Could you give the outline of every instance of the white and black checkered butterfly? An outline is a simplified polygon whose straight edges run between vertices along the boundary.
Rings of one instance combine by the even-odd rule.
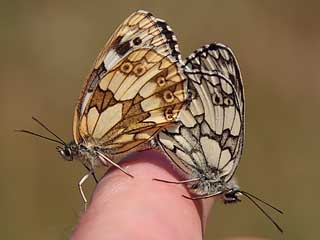
[[[229,49],[221,45],[211,44],[204,47],[196,51],[187,58],[185,64],[185,73],[188,78],[188,89],[192,96],[191,103],[180,113],[178,125],[166,129],[159,134],[158,139],[164,150],[175,164],[191,179],[199,179],[191,185],[192,191],[200,196],[218,195],[233,187],[228,184],[232,177],[240,158],[243,146],[244,130],[244,113],[243,90],[240,73],[234,57]]]
[[[253,198],[262,201],[251,194],[240,190],[233,179],[234,174],[242,154],[244,138],[244,94],[241,76],[238,64],[231,50],[222,44],[209,44],[197,50],[186,59],[184,71],[188,79],[188,89],[191,96],[190,103],[180,113],[178,123],[174,126],[165,129],[158,134],[157,142],[166,153],[174,164],[189,179],[175,183],[187,183],[193,193],[197,195],[194,199],[198,199],[222,195],[225,203],[228,203],[240,201],[239,195],[243,194],[256,204]],[[282,230],[259,205],[257,205],[276,226],[281,232]]]

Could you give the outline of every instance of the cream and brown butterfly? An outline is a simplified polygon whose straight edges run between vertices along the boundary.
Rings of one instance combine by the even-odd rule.
[[[37,120],[36,121],[54,135],[58,140],[50,139],[63,145],[56,148],[66,160],[79,159],[89,171],[79,182],[80,192],[85,203],[87,202],[82,187],[83,182],[93,173],[95,168],[101,165],[108,166],[115,166],[125,173],[132,176],[116,163],[124,153],[136,149],[148,140],[162,128],[168,126],[174,122],[186,99],[186,81],[181,66],[181,59],[177,44],[177,39],[165,21],[156,18],[150,13],[143,11],[137,11],[127,18],[118,28],[106,44],[98,56],[86,81],[75,109],[73,125],[73,141],[67,144]],[[19,130],[48,139],[47,137],[24,130]]]
[[[221,196],[226,204],[240,201],[240,195],[244,195],[256,205],[275,225],[281,231],[279,226],[254,200],[262,202],[281,212],[267,203],[247,192],[240,190],[235,181],[234,174],[242,154],[244,138],[244,91],[239,66],[233,53],[229,48],[221,44],[206,45],[192,53],[185,61],[184,72],[188,79],[188,89],[190,97],[190,103],[181,111],[176,125],[167,128],[158,133],[156,141],[175,165],[185,176],[186,180],[171,182],[159,179],[156,180],[172,183],[188,185],[192,193],[196,195],[190,198],[194,200],[217,196]]]

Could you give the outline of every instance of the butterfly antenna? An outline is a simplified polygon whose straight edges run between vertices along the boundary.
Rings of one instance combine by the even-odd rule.
[[[261,199],[254,195],[250,193],[244,191],[240,191],[241,193],[245,195],[245,194],[248,195],[253,198],[259,201],[273,209],[281,214],[283,214],[285,213],[281,210],[275,207]]]
[[[52,131],[43,123],[39,120],[33,116],[32,119],[36,122],[46,130],[54,136],[64,144],[62,145],[67,145],[64,140],[63,140]]]
[[[263,203],[272,208],[280,213],[284,213],[282,211],[274,207],[260,199],[249,193],[242,191],[239,192],[241,193],[246,197],[262,212],[273,224],[282,234],[283,232],[283,230],[271,216],[255,201],[255,199]]]
[[[67,145],[63,142],[61,142],[55,139],[52,139],[45,136],[43,136],[39,134],[23,129],[17,129],[14,131],[26,133],[32,135],[48,140],[54,142],[64,145]]]

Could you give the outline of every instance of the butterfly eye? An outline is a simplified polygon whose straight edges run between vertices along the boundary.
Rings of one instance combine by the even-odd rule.
[[[241,194],[238,189],[231,189],[230,191],[226,192],[223,196],[223,200],[225,204],[239,202],[242,200],[240,198]]]
[[[62,148],[58,146],[56,149],[57,149],[60,154],[64,159],[68,161],[72,161],[73,160],[73,156],[71,148],[67,146],[64,148]]]
[[[142,40],[138,37],[136,37],[133,41],[134,45],[136,45],[136,46],[141,44],[142,42]]]
[[[167,90],[166,90],[163,95],[165,101],[168,103],[172,102],[174,99],[173,93],[171,91]]]
[[[70,148],[66,148],[64,152],[66,157],[69,159],[72,159],[72,153]]]

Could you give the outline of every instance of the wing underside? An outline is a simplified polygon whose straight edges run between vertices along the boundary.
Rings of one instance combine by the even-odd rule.
[[[163,127],[171,124],[177,116],[185,100],[186,82],[181,66],[181,59],[175,37],[170,28],[164,21],[153,17],[150,13],[139,11],[130,16],[118,28],[99,55],[84,87],[75,111],[74,120],[74,137],[77,143],[84,141],[89,142],[106,149],[109,153],[116,154],[124,152],[146,141]]]
[[[178,125],[167,128],[159,133],[158,140],[162,147],[179,168],[189,176],[198,177],[197,175],[207,172],[216,172],[227,181],[231,179],[241,156],[243,146],[244,128],[244,117],[243,90],[239,68],[231,51],[227,48],[220,44],[212,44],[213,46],[207,45],[196,51],[187,58],[186,63],[185,73],[188,79],[188,89],[193,95],[192,99],[187,107],[181,111]]]

